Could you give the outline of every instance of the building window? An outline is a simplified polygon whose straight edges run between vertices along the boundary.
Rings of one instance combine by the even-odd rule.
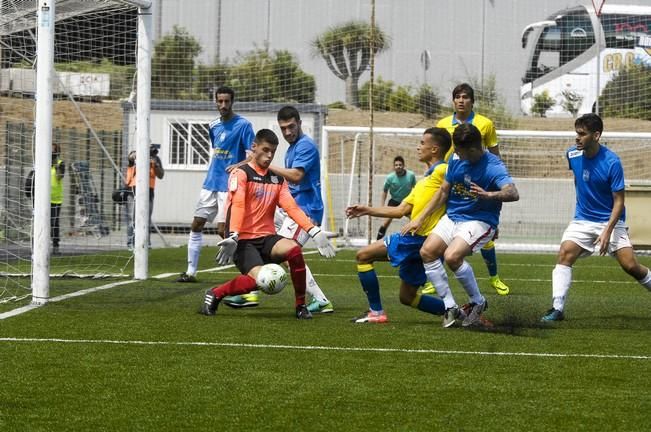
[[[194,168],[205,167],[210,161],[211,144],[209,136],[209,123],[205,122],[181,121],[169,121],[169,164],[176,167]]]

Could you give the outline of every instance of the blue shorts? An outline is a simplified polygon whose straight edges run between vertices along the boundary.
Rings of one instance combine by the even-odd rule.
[[[413,235],[403,235],[399,233],[394,233],[384,239],[384,243],[387,248],[387,253],[390,262],[393,267],[399,267],[399,275],[402,280],[410,285],[417,287],[422,286],[427,281],[422,260],[420,254],[420,250],[426,238],[425,236]]]

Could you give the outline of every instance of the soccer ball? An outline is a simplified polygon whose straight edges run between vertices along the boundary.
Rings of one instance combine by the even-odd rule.
[[[288,280],[287,274],[284,268],[277,264],[264,264],[258,273],[256,281],[257,286],[265,293],[271,295],[276,294],[282,291],[286,285]]]

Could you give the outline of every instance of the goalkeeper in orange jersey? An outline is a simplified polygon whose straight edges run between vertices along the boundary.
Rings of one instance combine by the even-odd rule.
[[[217,244],[221,247],[216,258],[219,264],[223,265],[234,262],[241,274],[228,282],[206,290],[200,313],[207,315],[214,315],[222,298],[228,296],[245,294],[256,289],[256,278],[261,266],[267,263],[281,263],[287,261],[295,293],[295,310],[297,319],[310,319],[312,316],[305,304],[306,290],[306,269],[301,247],[293,240],[277,235],[274,224],[274,214],[277,206],[282,208],[314,240],[321,255],[329,258],[335,256],[335,251],[324,232],[311,222],[292,197],[285,179],[270,171],[269,167],[277,149],[279,141],[275,133],[268,129],[262,129],[256,134],[252,149],[251,161],[234,170],[229,177],[228,184],[226,238]]]

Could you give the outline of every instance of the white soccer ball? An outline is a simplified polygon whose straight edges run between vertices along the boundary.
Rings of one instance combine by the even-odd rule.
[[[271,263],[271,264],[264,264],[258,273],[256,281],[257,286],[265,293],[271,295],[281,292],[287,284],[288,278],[287,274],[284,268],[280,265]]]

